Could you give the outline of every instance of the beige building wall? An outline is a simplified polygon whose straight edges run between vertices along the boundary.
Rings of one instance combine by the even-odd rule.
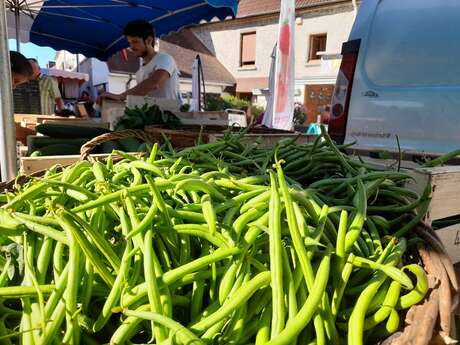
[[[278,20],[277,16],[258,18],[222,22],[198,27],[193,31],[200,39],[216,56],[221,62],[237,79],[244,78],[268,78],[271,60],[271,54],[278,36]],[[340,59],[333,59],[326,62],[322,61],[308,61],[310,35],[327,33],[326,54],[332,55],[340,54],[342,43],[347,40],[353,24],[355,13],[350,0],[350,5],[343,5],[299,13],[296,23],[296,51],[295,55],[296,81],[296,99],[303,102],[305,85],[310,84],[334,84],[340,63]],[[256,62],[254,67],[240,67],[240,35],[246,32],[256,32]]]
[[[60,51],[56,52],[55,58],[55,62],[56,66],[55,68],[63,70],[73,71],[76,69],[77,65],[77,55],[66,51],[61,50],[63,51]],[[78,54],[78,62],[82,62],[85,58],[82,54]]]

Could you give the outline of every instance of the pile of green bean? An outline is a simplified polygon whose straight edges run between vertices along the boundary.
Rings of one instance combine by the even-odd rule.
[[[296,144],[291,141],[282,141],[275,150],[264,149],[256,143],[245,145],[237,134],[214,144],[204,144],[177,152],[167,145],[160,150],[156,144],[144,159],[119,152],[123,159],[114,163],[112,156],[104,163],[82,161],[64,169],[52,168],[41,178],[33,178],[0,196],[0,245],[0,344],[190,344],[350,344],[373,344],[402,327],[401,314],[423,299],[428,289],[427,278],[421,265],[407,262],[406,255],[416,240],[409,232],[422,217],[429,193],[419,196],[401,186],[408,176],[400,172],[379,171],[346,156],[327,137],[312,144]]]

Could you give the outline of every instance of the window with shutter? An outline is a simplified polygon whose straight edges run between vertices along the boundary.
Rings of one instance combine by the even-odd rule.
[[[241,34],[240,55],[240,66],[255,66],[256,48],[256,32],[251,32],[249,33],[245,33]]]
[[[321,53],[326,51],[327,35],[328,34],[318,34],[316,35],[312,35],[310,36],[310,40],[309,61],[312,60],[320,60],[321,58],[320,52]]]

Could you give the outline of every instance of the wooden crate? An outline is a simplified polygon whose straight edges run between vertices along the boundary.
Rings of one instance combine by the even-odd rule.
[[[285,139],[295,139],[295,143],[299,144],[313,142],[316,137],[305,134],[291,133],[282,134],[278,133],[269,133],[265,134],[249,133],[242,138],[241,143],[245,144],[249,144],[257,141],[261,142],[260,146],[266,148],[274,148],[279,141]],[[223,138],[224,134],[220,133],[212,133],[208,135],[208,141],[213,142],[219,139]]]
[[[455,216],[460,215],[460,166],[447,166],[428,168],[423,168],[419,165],[410,161],[401,161],[401,170],[415,179],[406,182],[406,187],[422,194],[428,183],[431,187],[431,202],[425,220],[426,225],[431,226],[433,221]],[[460,263],[460,224],[457,224],[436,230],[437,235],[441,240],[449,255],[453,263]],[[398,163],[394,160],[383,160],[364,157],[365,161],[377,167],[386,168],[394,168]]]
[[[460,215],[460,166],[445,166],[441,167],[408,169],[409,174],[414,177],[415,181],[408,181],[407,186],[421,194],[427,184],[431,184],[431,201],[425,221],[429,226],[434,221],[454,216]],[[460,223],[436,230],[437,235],[441,240],[449,255],[453,263],[460,263]]]
[[[35,172],[44,170],[49,168],[55,165],[68,166],[79,161],[80,159],[80,155],[63,155],[59,156],[52,156],[30,157],[21,157],[20,162],[20,172],[24,174],[29,175]],[[111,154],[92,154],[91,157],[98,159],[103,160]],[[138,155],[137,154],[141,155],[143,153],[130,153]],[[118,157],[115,154],[114,157]]]
[[[22,157],[20,160],[20,172],[27,175],[49,168],[57,164],[64,166],[70,165],[78,161],[80,157],[79,155],[65,155],[61,156],[53,156],[31,157]]]
[[[262,147],[274,147],[280,140],[287,139],[296,139],[296,143],[301,143],[312,142],[315,138],[315,136],[285,131],[262,128],[254,128],[242,138],[242,143],[248,144],[253,142],[260,141]],[[144,130],[157,137],[158,142],[163,143],[163,138],[162,134],[166,135],[174,147],[180,148],[193,146],[197,141],[200,134],[200,126],[181,126],[180,129],[173,130],[163,128],[159,126],[147,126]],[[213,125],[211,126],[205,126],[201,134],[203,143],[211,143],[223,138],[228,127]],[[235,128],[233,129],[236,131],[239,129]]]
[[[109,129],[109,123],[107,122],[98,122],[88,119],[70,119],[66,120],[58,119],[46,119],[41,122],[45,124],[50,123],[54,124],[71,125],[85,127],[95,127]]]
[[[88,127],[98,127],[109,128],[109,124],[104,122],[96,121],[86,118],[81,118],[69,117],[69,118],[57,116],[49,115],[20,114],[14,114],[14,121],[19,124],[23,127],[28,128],[34,130],[37,125],[43,123],[51,123],[62,124],[75,125]]]
[[[174,113],[181,121],[185,125],[208,125],[225,126],[229,126],[229,116],[225,112],[213,111],[208,111],[206,112],[178,112]]]

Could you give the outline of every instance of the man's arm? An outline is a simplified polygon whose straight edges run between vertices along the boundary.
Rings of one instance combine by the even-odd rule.
[[[52,90],[56,106],[58,112],[61,112],[65,108],[63,99],[62,98],[58,85],[58,82],[53,78],[52,80],[51,78]]]
[[[166,80],[168,80],[171,76],[166,70],[160,69],[155,71],[146,79],[132,88],[126,91],[123,95],[127,96],[128,95],[135,95],[144,96],[151,92],[161,88]]]
[[[61,111],[65,108],[63,99],[60,97],[56,98],[55,99],[57,109],[57,111]]]
[[[164,82],[170,78],[170,74],[164,70],[160,69],[155,71],[146,79],[132,88],[123,93],[118,95],[109,93],[105,93],[101,95],[104,98],[112,99],[121,101],[125,100],[128,95],[133,95],[144,96],[151,92],[160,88],[163,86]]]

